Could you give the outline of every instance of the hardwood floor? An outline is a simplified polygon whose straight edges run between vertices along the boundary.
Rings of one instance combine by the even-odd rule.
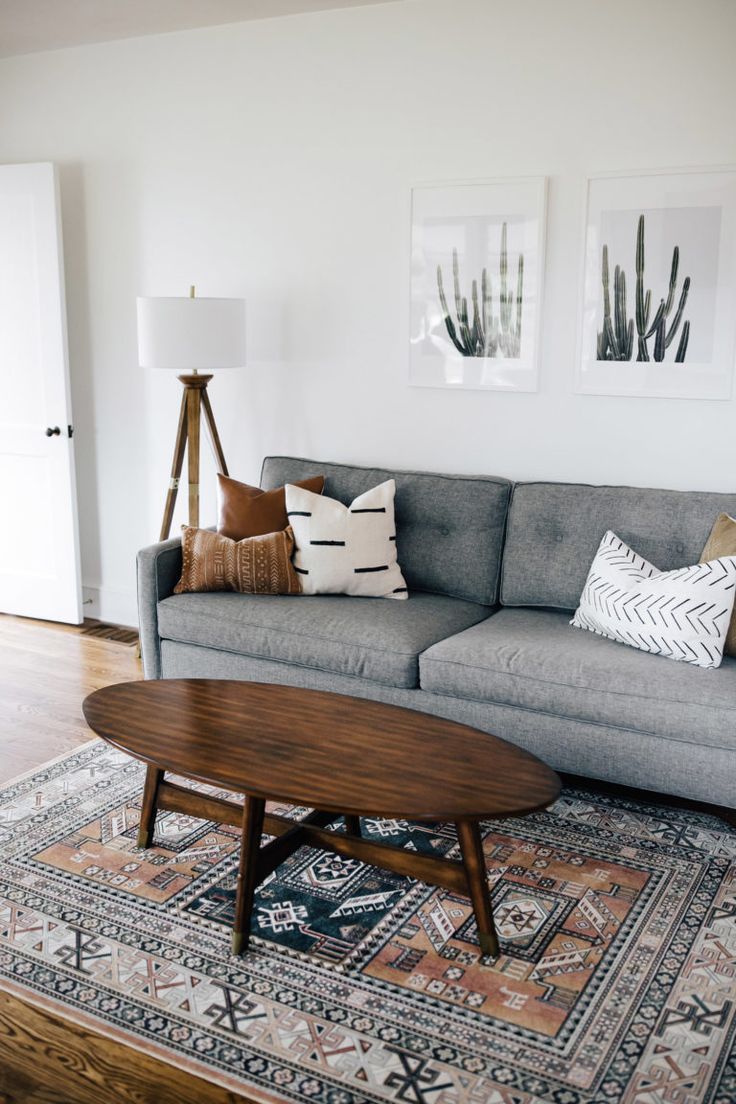
[[[81,703],[86,694],[109,684],[143,677],[135,648],[83,635],[78,628],[0,615],[0,784],[74,748],[94,737],[82,716]]]
[[[42,1010],[3,991],[0,984],[0,1104],[146,1104],[240,1104],[247,1099]],[[81,702],[89,692],[110,684],[144,677],[136,648],[84,635],[78,628],[0,615],[0,784],[94,738],[82,717]]]

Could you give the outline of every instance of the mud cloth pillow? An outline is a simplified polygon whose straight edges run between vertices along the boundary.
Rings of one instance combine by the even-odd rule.
[[[182,526],[182,577],[173,590],[177,594],[190,592],[229,591],[252,594],[299,594],[301,590],[300,581],[290,561],[295,547],[291,527],[278,532],[235,541],[213,531]]]
[[[294,566],[300,578],[303,594],[347,594],[367,597],[408,598],[407,588],[397,560],[394,506],[395,481],[390,479],[359,496],[348,507],[336,500],[315,494],[296,485],[286,484],[286,510],[295,538]]]
[[[720,664],[736,591],[736,557],[727,557],[667,572],[660,571],[632,550],[609,530],[604,536],[592,564],[572,625],[655,654],[707,668],[717,668]]]
[[[271,533],[285,529],[288,523],[285,502],[285,490],[283,486],[267,492],[218,473],[218,493],[219,511],[218,532],[234,540]],[[319,475],[300,482],[296,486],[304,487],[318,494],[322,492],[324,485],[324,476]]]
[[[725,556],[736,556],[736,520],[725,513],[721,513],[715,522],[701,556],[701,563],[721,558]],[[736,656],[736,607],[732,614],[724,649],[726,655]]]

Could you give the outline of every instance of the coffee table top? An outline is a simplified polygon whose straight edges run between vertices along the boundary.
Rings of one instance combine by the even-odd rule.
[[[461,724],[404,708],[323,691],[230,680],[166,679],[123,683],[100,689],[87,697],[82,708],[89,726],[108,742],[140,760],[174,773],[238,792],[327,811],[433,821],[485,818],[525,813],[546,807],[560,794],[558,775],[533,755],[501,739]]]

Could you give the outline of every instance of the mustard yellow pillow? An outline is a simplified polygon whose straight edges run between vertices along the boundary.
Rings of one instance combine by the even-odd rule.
[[[700,559],[701,563],[717,559],[726,556],[736,556],[736,520],[724,512],[716,519]],[[728,631],[724,648],[724,653],[736,657],[736,607],[735,605]]]

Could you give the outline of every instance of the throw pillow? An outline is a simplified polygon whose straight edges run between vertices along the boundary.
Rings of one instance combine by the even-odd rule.
[[[212,531],[182,526],[182,575],[173,593],[212,591],[233,591],[252,594],[299,594],[301,590],[300,580],[293,570],[291,559],[294,547],[293,533],[290,527],[278,532],[244,539],[237,542]]]
[[[603,538],[593,562],[576,612],[571,624],[645,651],[708,668],[719,667],[736,591],[736,557],[727,557],[662,573],[631,549],[609,530]]]
[[[284,486],[267,492],[218,473],[219,524],[218,532],[234,540],[276,532],[285,529],[287,524]],[[324,485],[324,476],[315,476],[296,484],[318,494],[322,492]]]
[[[701,563],[710,561],[727,556],[736,556],[736,520],[727,514],[721,513],[715,522],[701,556]],[[736,656],[736,607],[732,615],[726,638],[724,649],[724,654]]]
[[[349,506],[290,484],[286,484],[286,510],[295,540],[294,566],[300,577],[303,594],[322,594],[339,593],[365,597],[408,598],[407,588],[397,560],[394,506],[395,482],[391,479],[359,496]]]

